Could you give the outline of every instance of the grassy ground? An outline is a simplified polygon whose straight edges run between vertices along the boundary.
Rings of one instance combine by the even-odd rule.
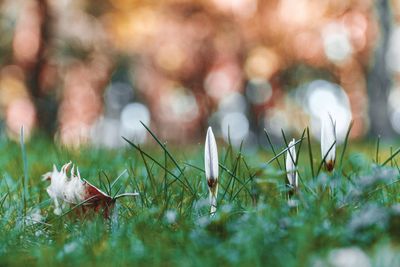
[[[387,161],[391,154],[389,147],[381,145],[377,154],[376,144],[349,144],[342,158],[343,145],[338,147],[336,169],[331,175],[320,169],[320,153],[317,144],[308,146],[307,138],[297,145],[299,156],[300,191],[297,197],[298,207],[288,207],[283,155],[266,166],[267,161],[274,157],[271,151],[261,151],[256,154],[247,154],[219,142],[220,166],[220,189],[218,199],[219,206],[216,216],[209,219],[208,192],[203,170],[203,145],[167,150],[156,142],[144,148],[130,146],[119,150],[107,150],[87,147],[76,150],[67,150],[54,145],[43,138],[36,137],[27,144],[25,161],[19,143],[3,140],[0,144],[0,266],[7,266],[129,266],[134,265],[169,266],[365,266],[400,266],[400,197],[399,172],[395,156]],[[47,182],[41,181],[41,175],[52,169],[54,163],[59,168],[70,159],[79,166],[82,176],[105,190],[108,185],[106,175],[111,181],[123,173],[112,192],[140,192],[138,197],[120,199],[109,221],[96,214],[80,217],[67,209],[64,216],[53,215],[53,204],[46,192]],[[281,151],[283,146],[275,146],[276,154]],[[349,265],[340,265],[342,260]]]

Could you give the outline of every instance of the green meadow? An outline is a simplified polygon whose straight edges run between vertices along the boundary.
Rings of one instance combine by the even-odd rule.
[[[285,139],[273,145],[265,137],[265,148],[249,152],[243,147],[233,147],[217,139],[219,158],[219,178],[218,206],[215,216],[210,217],[207,183],[204,172],[204,143],[183,147],[167,145],[154,135],[148,145],[142,147],[132,143],[121,149],[111,150],[87,146],[76,149],[66,149],[39,136],[34,137],[25,145],[2,138],[0,145],[0,266],[286,266],[366,266],[387,267],[400,266],[400,170],[398,164],[398,144],[391,144],[378,140],[363,143],[348,141],[337,145],[335,170],[327,173],[323,165],[318,141],[308,138],[306,130],[297,140],[299,188],[289,204],[285,167]],[[60,216],[54,214],[54,204],[45,189],[50,185],[40,177],[52,169],[54,163],[58,168],[70,161],[77,165],[83,178],[112,195],[128,192],[138,192],[139,196],[119,198],[108,219],[100,212],[80,213],[81,205],[67,206]]]

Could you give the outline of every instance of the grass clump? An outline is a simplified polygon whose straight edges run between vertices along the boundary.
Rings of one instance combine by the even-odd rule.
[[[307,130],[296,140],[296,164],[299,177],[299,189],[295,196],[298,204],[294,207],[288,204],[284,158],[288,145],[285,134],[281,145],[274,145],[267,134],[266,142],[270,143],[270,150],[247,155],[240,148],[219,144],[218,210],[210,219],[208,193],[203,165],[204,146],[168,147],[148,128],[155,142],[143,148],[128,140],[127,148],[115,150],[86,147],[77,150],[68,150],[55,145],[44,138],[36,137],[23,148],[24,160],[22,160],[20,145],[6,140],[0,140],[0,251],[0,265],[5,266],[117,266],[138,265],[167,266],[337,266],[340,257],[355,258],[360,262],[365,261],[372,266],[400,266],[399,246],[400,212],[399,198],[400,188],[400,172],[396,159],[399,150],[388,149],[380,139],[378,150],[372,143],[354,144],[345,143],[337,147],[339,157],[333,173],[325,171],[319,149],[312,141]],[[46,192],[47,184],[40,179],[41,175],[51,169],[53,164],[59,166],[71,160],[79,164],[82,177],[104,190],[115,195],[119,192],[139,192],[139,197],[119,199],[108,220],[99,213],[80,216],[68,211],[62,216],[54,215],[51,201]]]

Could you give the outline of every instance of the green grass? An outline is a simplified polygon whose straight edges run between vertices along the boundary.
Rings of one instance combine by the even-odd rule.
[[[278,156],[285,146],[285,141],[273,148],[250,155],[218,142],[220,164],[218,210],[214,218],[209,217],[208,192],[203,169],[203,144],[181,147],[168,147],[154,135],[153,142],[144,147],[133,145],[125,149],[109,150],[87,147],[71,150],[55,145],[44,138],[35,137],[21,150],[20,144],[5,140],[0,141],[0,266],[130,266],[135,265],[174,266],[328,266],[339,248],[358,247],[367,254],[373,267],[400,266],[400,181],[400,173],[397,162],[397,146],[391,146],[380,140],[378,150],[376,141],[364,143],[347,143],[338,147],[336,170],[330,175],[321,167],[321,157],[318,142],[311,140],[305,130],[297,145],[300,186],[297,209],[287,205],[287,188],[285,184],[284,155]],[[138,191],[140,196],[120,198],[110,220],[104,219],[101,215],[91,214],[80,217],[66,209],[64,217],[53,215],[53,204],[46,192],[47,182],[41,181],[41,175],[52,169],[54,163],[58,167],[71,160],[79,166],[82,176],[104,190],[109,189],[109,184],[122,174],[112,189],[113,194]],[[40,212],[42,221],[34,221],[34,214]],[[265,144],[272,145],[266,135]]]

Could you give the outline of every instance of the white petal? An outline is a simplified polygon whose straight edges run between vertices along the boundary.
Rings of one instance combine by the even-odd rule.
[[[77,169],[77,175],[80,180],[82,180],[81,177],[78,166]]]
[[[73,165],[71,170],[70,175],[71,178],[75,176],[75,165]]]
[[[211,205],[210,213],[212,217],[216,212],[217,208],[216,209],[216,205]]]
[[[62,210],[59,203],[57,198],[52,199],[54,200],[55,208],[53,212],[55,213],[53,214],[60,215],[62,214]]]
[[[65,185],[64,192],[64,198],[63,200],[69,203],[76,204],[81,203],[84,199],[85,193],[84,182],[79,179],[79,178],[75,176],[70,178],[72,179]]]
[[[52,198],[58,198],[62,199],[63,188],[66,182],[67,178],[65,174],[65,173],[62,172],[63,168],[59,173],[56,167],[54,165],[53,171],[50,175],[50,185],[47,189],[47,190],[49,194]],[[64,164],[63,169],[65,166]]]
[[[287,177],[290,184],[291,185],[295,187],[299,186],[298,185],[297,173],[296,168],[296,156],[295,143],[295,139],[294,139],[289,143],[288,148],[289,148],[286,153],[286,165]]]
[[[53,200],[55,204],[55,213],[58,214],[61,212],[60,206],[65,204],[64,202],[72,203],[76,203],[76,190],[81,190],[81,187],[72,179],[67,176],[66,172],[72,163],[71,162],[62,166],[61,171],[58,171],[56,166],[53,166],[53,172],[47,174],[45,175],[50,176],[50,184],[47,190],[48,194]],[[72,174],[74,172],[74,168],[71,171]]]
[[[218,178],[218,156],[217,147],[214,135],[212,131],[211,127],[209,127],[207,132],[205,144],[205,172],[207,180],[209,179],[213,179],[217,180]]]
[[[42,175],[42,181],[51,180],[52,174],[52,172],[48,172]]]
[[[217,199],[218,189],[218,185],[217,183],[214,193],[210,190],[209,194],[210,198],[210,208],[211,206],[210,214],[213,215],[214,215],[217,209]]]
[[[336,124],[331,116],[329,114],[321,120],[321,155],[323,159],[326,155],[326,162],[333,161],[335,161],[336,151]]]
[[[62,214],[62,209],[60,207],[56,207],[54,210],[54,214],[58,216]]]

